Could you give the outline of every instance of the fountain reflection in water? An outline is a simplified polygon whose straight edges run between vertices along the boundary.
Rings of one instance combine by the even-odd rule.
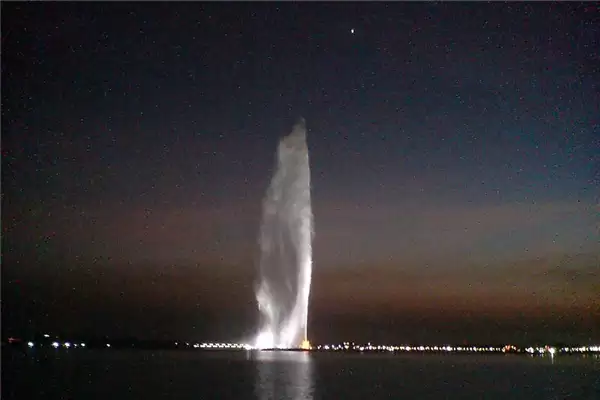
[[[312,254],[311,243],[313,231],[313,220],[311,206],[309,161],[304,119],[295,125],[291,134],[281,140],[277,153],[277,167],[263,203],[263,216],[260,239],[261,256],[260,263],[260,280],[256,290],[256,296],[262,320],[260,330],[254,341],[255,348],[289,348],[308,347],[307,330],[308,308],[312,268]]]
[[[275,400],[279,399],[302,400],[312,400],[314,393],[314,380],[313,376],[311,354],[307,352],[283,351],[263,351],[265,352],[255,352],[257,373],[255,384],[255,390],[257,398],[261,400]]]

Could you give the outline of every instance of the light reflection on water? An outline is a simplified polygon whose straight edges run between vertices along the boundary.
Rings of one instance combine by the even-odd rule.
[[[263,400],[289,399],[292,400],[312,400],[314,392],[314,379],[313,375],[311,355],[306,352],[266,351],[255,352],[253,357],[257,360],[256,367],[257,370],[255,384],[255,393],[258,399]]]
[[[76,399],[144,400],[185,399],[249,400],[253,399],[292,400],[318,399],[347,400],[410,399],[486,399],[493,400],[600,399],[600,358],[588,356],[529,357],[516,355],[419,355],[349,354],[285,352],[254,352],[116,351],[63,351],[35,349],[24,352],[2,348],[2,400],[41,399],[47,400]]]

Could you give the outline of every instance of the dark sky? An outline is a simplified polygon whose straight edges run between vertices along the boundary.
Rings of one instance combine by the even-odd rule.
[[[600,9],[597,3],[329,3],[2,3],[2,325],[5,333],[40,331],[235,340],[253,331],[257,317],[253,288],[257,267],[261,202],[273,172],[277,142],[301,115],[307,120],[315,218],[314,267],[309,334],[313,341],[459,342],[558,340],[585,342],[600,340],[599,156],[600,152]]]

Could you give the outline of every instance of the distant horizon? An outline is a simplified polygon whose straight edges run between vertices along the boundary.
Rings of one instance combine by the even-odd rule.
[[[600,340],[600,330],[595,322],[598,299],[593,296],[596,254],[589,253],[573,257],[562,257],[562,264],[550,260],[542,261],[527,270],[516,264],[510,288],[500,285],[496,291],[490,290],[496,275],[477,268],[464,266],[458,279],[425,269],[421,271],[397,271],[379,267],[368,272],[362,267],[348,267],[344,275],[331,271],[315,269],[309,316],[309,338],[316,333],[311,340],[326,341],[348,329],[352,332],[347,339],[365,339],[372,328],[379,338],[403,335],[408,338],[417,336],[412,330],[433,340],[444,340],[444,326],[462,325],[464,335],[447,328],[448,338],[459,342],[471,336],[486,341],[502,339],[492,332],[498,328],[505,337],[513,337],[513,341],[526,341],[529,336],[541,340],[567,341],[574,329],[581,329],[575,341],[592,342]],[[91,274],[87,269],[76,269],[62,276],[61,282],[52,280],[56,270],[48,265],[30,277],[22,272],[16,280],[10,272],[3,274],[3,291],[5,296],[21,291],[35,291],[34,304],[29,305],[30,315],[47,315],[33,324],[21,319],[17,325],[11,310],[4,309],[3,331],[29,332],[42,322],[55,329],[66,323],[69,331],[78,329],[68,321],[76,320],[88,331],[105,330],[106,335],[128,336],[136,330],[128,321],[144,323],[141,319],[147,314],[148,338],[169,337],[168,329],[153,327],[152,318],[178,320],[177,328],[206,339],[212,337],[210,324],[214,325],[215,336],[230,340],[249,335],[258,327],[253,287],[256,271],[252,267],[229,269],[222,266],[209,275],[195,265],[174,265],[168,268],[138,264],[137,268],[124,268],[110,263],[102,266],[103,275]],[[566,278],[581,295],[575,303],[552,292],[552,282]],[[51,302],[44,304],[44,299],[50,299],[50,291],[72,299],[74,309],[67,314]],[[354,286],[376,281],[377,291],[351,296]],[[95,282],[96,291],[84,293],[83,298],[71,287],[88,287],[91,282]],[[486,288],[477,301],[466,290],[477,292],[476,282]],[[397,304],[387,302],[387,290],[396,291]],[[577,266],[575,276],[565,275],[569,261]],[[334,289],[330,279],[340,279],[347,289]],[[220,304],[221,313],[198,304]],[[402,287],[396,283],[388,289],[385,282],[404,282]],[[216,293],[209,290],[216,285],[224,289]],[[135,281],[137,289],[133,291],[128,283]],[[144,271],[143,277],[135,270],[140,268]],[[341,325],[328,327],[328,321]],[[168,294],[179,291],[179,298]],[[435,289],[438,283],[443,281],[443,287]]]
[[[379,351],[386,347],[396,347],[403,351],[443,351],[453,348],[459,351],[469,351],[473,348],[485,348],[489,351],[498,352],[509,347],[515,347],[522,350],[531,346],[541,347],[548,346],[567,348],[576,348],[589,347],[592,352],[600,352],[600,345],[596,342],[582,343],[559,341],[531,341],[527,343],[517,343],[509,341],[484,342],[470,342],[454,343],[446,341],[435,342],[389,342],[340,340],[327,342],[310,342],[310,348],[296,347],[263,348],[255,347],[250,343],[244,342],[234,342],[215,340],[199,340],[192,338],[173,337],[166,339],[149,339],[133,336],[117,336],[103,335],[89,336],[76,334],[68,336],[44,333],[39,333],[26,337],[2,337],[2,343],[16,346],[39,347],[109,348],[113,349],[128,348],[132,345],[153,346],[162,348],[213,350],[223,349],[268,350],[335,350],[361,350],[362,346],[368,351]]]

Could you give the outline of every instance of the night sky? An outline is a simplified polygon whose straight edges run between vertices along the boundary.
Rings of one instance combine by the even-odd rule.
[[[258,316],[253,291],[257,268],[261,204],[274,169],[276,144],[301,116],[307,122],[315,222],[313,289],[311,295],[309,335],[313,342],[356,340],[397,343],[570,341],[583,343],[600,341],[600,246],[599,242],[600,125],[600,9],[597,3],[331,3],[2,3],[2,329],[5,334],[27,334],[42,331],[155,338],[179,337],[234,341],[254,331]]]

